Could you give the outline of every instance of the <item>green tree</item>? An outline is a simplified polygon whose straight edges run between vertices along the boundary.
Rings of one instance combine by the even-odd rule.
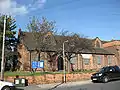
[[[7,65],[12,66],[11,68],[15,66],[13,66],[17,51],[16,46],[17,48],[17,40],[15,36],[16,32],[15,31],[16,27],[16,23],[15,19],[10,16],[6,16],[6,28],[5,41],[5,56],[6,66],[9,66]],[[3,34],[4,22],[4,18],[5,16],[1,15],[0,18],[0,57],[2,53],[2,48]],[[9,64],[8,62],[9,60]]]

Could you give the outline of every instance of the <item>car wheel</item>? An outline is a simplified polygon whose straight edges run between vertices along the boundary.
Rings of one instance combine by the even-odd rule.
[[[106,83],[110,80],[109,79],[106,75],[104,78],[103,76],[103,82]]]
[[[8,86],[6,86],[1,89],[3,90],[10,90],[12,89]]]

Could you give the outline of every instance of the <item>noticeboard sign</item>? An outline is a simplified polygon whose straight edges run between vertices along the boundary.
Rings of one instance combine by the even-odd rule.
[[[37,68],[37,61],[32,61],[32,67],[33,69]]]
[[[38,68],[44,68],[44,61],[42,60],[40,61],[38,61]]]
[[[32,67],[33,69],[38,68],[44,68],[44,60],[40,60],[42,61],[32,61]]]

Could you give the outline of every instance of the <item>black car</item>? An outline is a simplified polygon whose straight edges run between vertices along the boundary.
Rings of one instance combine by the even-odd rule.
[[[111,80],[120,79],[120,68],[117,66],[107,66],[102,68],[101,68],[98,72],[91,75],[91,79],[93,83],[94,82],[98,81],[106,83]]]

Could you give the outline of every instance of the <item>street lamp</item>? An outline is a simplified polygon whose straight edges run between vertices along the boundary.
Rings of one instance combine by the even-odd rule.
[[[1,68],[1,80],[4,80],[4,51],[5,45],[4,47],[5,41],[5,35],[6,23],[6,14],[4,17],[4,25],[3,34],[3,38],[2,51],[2,55]]]
[[[64,68],[64,83],[66,83],[66,64],[65,61],[66,63],[65,58],[65,45],[64,44],[69,41],[67,40],[63,42],[63,56]]]

